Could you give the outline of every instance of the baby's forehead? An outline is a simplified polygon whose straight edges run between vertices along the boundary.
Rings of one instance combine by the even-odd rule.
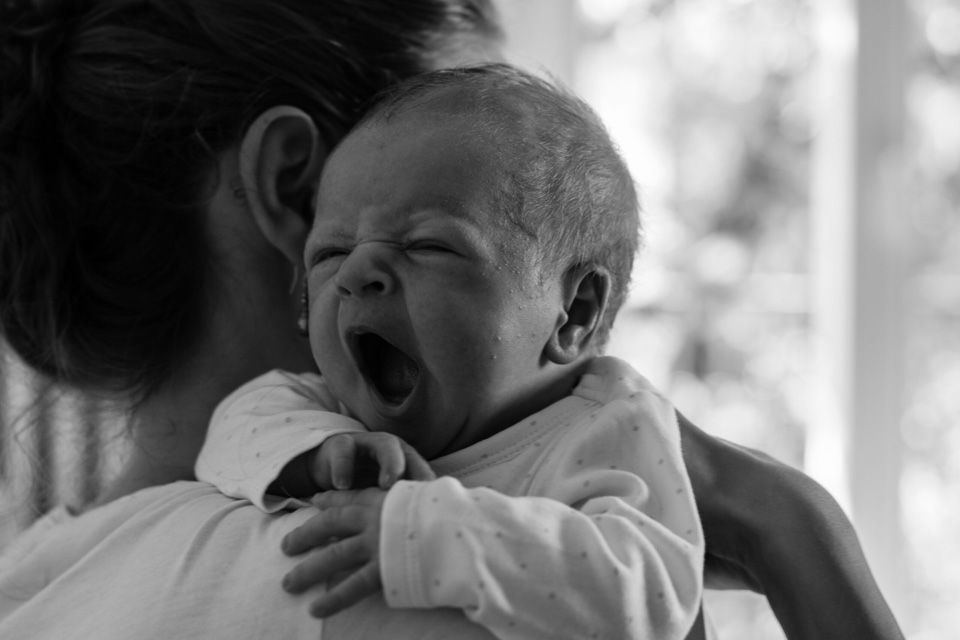
[[[431,194],[435,198],[443,198],[453,214],[468,213],[476,209],[462,210],[461,200],[479,198],[489,205],[480,208],[488,212],[503,213],[505,195],[514,191],[512,184],[518,163],[514,155],[508,151],[498,133],[479,123],[467,113],[440,113],[427,108],[407,110],[388,119],[369,122],[352,133],[344,146],[352,146],[352,165],[346,170],[361,174],[370,170],[363,160],[364,156],[373,162],[385,153],[400,148],[408,161],[431,168],[430,172],[403,172],[406,179],[418,182],[420,190]],[[497,216],[487,215],[486,219],[496,224]],[[402,141],[415,140],[406,147]],[[398,167],[389,167],[391,173]]]
[[[488,135],[465,116],[450,114],[440,117],[429,111],[411,110],[387,119],[367,122],[353,131],[333,153],[324,169],[318,203],[329,208],[367,206],[388,208],[405,218],[436,219],[442,215],[462,219],[480,228],[502,229],[508,226],[507,211],[512,204],[507,197],[510,165],[495,137]]]
[[[413,132],[421,133],[428,131],[458,145],[461,154],[482,157],[486,159],[495,159],[501,167],[506,166],[511,157],[504,153],[503,143],[506,138],[515,139],[518,135],[513,131],[507,133],[508,124],[500,126],[490,120],[490,115],[463,104],[457,110],[442,108],[430,101],[405,103],[401,108],[362,123],[348,137],[363,136],[380,139],[385,142],[397,136],[409,135]]]
[[[470,100],[473,93],[456,86],[446,86],[404,101],[361,122],[340,147],[353,147],[353,162],[350,170],[359,173],[368,171],[362,157],[374,158],[406,137],[427,140],[429,144],[419,149],[424,153],[441,157],[436,174],[417,174],[417,190],[436,198],[438,193],[448,196],[435,211],[454,217],[464,217],[484,233],[504,235],[503,243],[511,248],[511,254],[529,263],[540,256],[532,230],[521,228],[519,213],[523,206],[521,172],[522,158],[527,156],[521,148],[523,124],[511,120],[508,113],[494,113]],[[458,174],[451,171],[454,164],[464,169]]]

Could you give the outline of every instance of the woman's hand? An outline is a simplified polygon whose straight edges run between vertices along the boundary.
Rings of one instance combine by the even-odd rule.
[[[316,547],[322,547],[284,576],[283,587],[290,593],[301,593],[314,585],[327,582],[338,575],[339,581],[330,584],[326,592],[311,604],[310,614],[319,618],[328,617],[382,590],[379,555],[379,545],[382,511],[387,492],[375,487],[357,491],[330,491],[318,494],[311,501],[321,511],[284,537],[282,548],[287,555],[298,555]]]
[[[764,454],[714,438],[700,430],[678,413],[684,458],[692,483],[706,539],[705,583],[708,588],[745,588],[765,595],[789,640],[903,639],[902,633],[872,576],[852,526],[836,502],[823,487],[804,474]]]

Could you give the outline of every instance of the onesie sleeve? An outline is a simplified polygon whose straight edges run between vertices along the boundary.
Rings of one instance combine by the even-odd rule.
[[[198,479],[213,485],[224,495],[249,500],[263,511],[270,513],[287,508],[306,506],[306,502],[291,497],[270,495],[266,492],[285,466],[299,455],[317,447],[328,438],[341,433],[366,431],[359,422],[343,414],[341,405],[326,386],[321,376],[314,374],[296,374],[274,370],[242,386],[220,403],[213,415],[195,470]]]
[[[532,472],[531,496],[512,497],[487,488],[466,488],[449,476],[429,482],[400,482],[389,491],[384,508],[380,550],[385,598],[392,607],[456,607],[500,638],[684,638],[695,620],[701,600],[704,541],[689,481],[680,457],[679,434],[673,407],[654,391],[640,387],[607,397],[582,425],[567,430]]]

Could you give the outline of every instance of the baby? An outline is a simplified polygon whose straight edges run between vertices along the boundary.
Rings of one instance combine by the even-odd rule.
[[[332,153],[324,168],[305,256],[308,278],[310,343],[322,376],[274,371],[243,386],[219,405],[196,474],[231,496],[248,498],[267,511],[304,504],[275,494],[313,498],[321,512],[285,538],[284,550],[292,555],[315,549],[284,581],[293,594],[331,580],[310,611],[324,617],[378,592],[394,607],[455,607],[500,638],[684,638],[700,607],[704,543],[690,484],[683,466],[674,409],[626,363],[599,355],[626,290],[639,238],[638,205],[632,179],[598,118],[583,102],[546,81],[501,64],[431,73],[406,82],[381,99]],[[359,490],[357,469],[366,464],[377,472],[373,485]]]

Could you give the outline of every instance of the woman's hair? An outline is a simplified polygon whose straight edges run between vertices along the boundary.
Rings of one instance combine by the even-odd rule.
[[[205,317],[206,285],[211,256],[201,213],[218,154],[233,145],[262,110],[278,104],[294,105],[312,115],[326,143],[332,147],[358,119],[368,98],[392,83],[435,66],[435,60],[456,50],[487,45],[501,38],[490,0],[62,0],[58,2],[0,2],[0,331],[25,362],[56,381],[78,387],[145,397],[172,373],[198,342]]]

